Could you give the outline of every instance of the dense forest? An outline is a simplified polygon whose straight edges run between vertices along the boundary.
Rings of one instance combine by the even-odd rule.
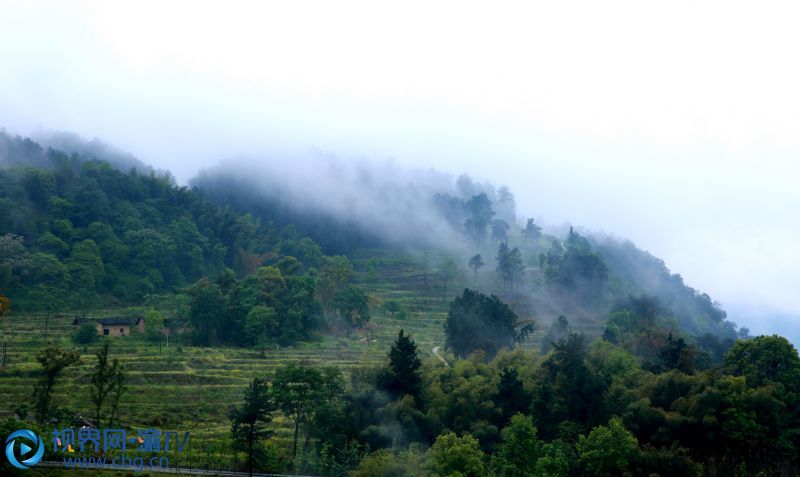
[[[291,471],[336,476],[695,476],[798,475],[800,435],[800,358],[791,343],[779,336],[750,337],[746,328],[738,328],[709,296],[689,287],[659,259],[627,243],[568,227],[544,230],[531,218],[517,218],[512,192],[462,176],[455,180],[429,180],[391,220],[413,230],[402,234],[373,228],[364,216],[294,203],[290,184],[283,187],[284,194],[222,171],[207,171],[188,187],[177,186],[169,174],[103,155],[104,148],[48,149],[29,139],[0,135],[0,313],[91,313],[95,310],[168,303],[169,313],[149,307],[143,340],[160,343],[165,326],[186,326],[187,346],[249,348],[264,357],[269,349],[333,337],[346,343],[357,330],[361,336],[376,313],[391,317],[398,330],[382,363],[343,368],[298,362],[278,365],[271,373],[252,377],[228,412],[231,437],[250,470]],[[420,258],[414,282],[437,280],[437,289],[419,297],[443,307],[443,353],[428,358],[402,324],[409,307],[369,292],[366,284],[375,283],[380,253],[390,250]],[[36,358],[41,367],[34,426],[69,418],[49,410],[50,392],[63,371],[80,361],[75,352],[51,346]],[[98,342],[90,326],[71,336],[77,348]],[[275,420],[289,421],[292,435],[282,439],[275,430]],[[96,352],[100,363],[110,362],[108,341]],[[444,236],[427,237],[433,229],[447,231]],[[427,222],[403,215],[417,211]],[[2,424],[4,432],[17,426],[11,421]]]

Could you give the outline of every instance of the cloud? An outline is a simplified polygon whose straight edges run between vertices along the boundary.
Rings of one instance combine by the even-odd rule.
[[[800,148],[800,65],[792,60],[800,34],[794,23],[799,7],[791,3],[748,4],[679,2],[657,5],[635,1],[483,4],[408,2],[389,7],[371,2],[347,1],[331,4],[284,2],[201,4],[195,2],[63,3],[10,2],[0,20],[0,124],[11,131],[66,130],[107,141],[160,168],[170,169],[184,183],[200,169],[236,154],[276,161],[313,147],[345,157],[393,158],[407,166],[466,172],[513,188],[521,214],[539,217],[554,225],[567,221],[630,238],[664,260],[690,284],[728,303],[759,302],[800,316],[800,304],[792,287],[800,262],[792,242],[800,233],[800,223],[794,219],[800,200],[793,173]]]

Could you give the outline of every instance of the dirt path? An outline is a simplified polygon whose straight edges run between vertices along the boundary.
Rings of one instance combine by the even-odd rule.
[[[449,363],[439,354],[440,346],[432,347],[432,351],[435,356],[445,364],[445,366],[449,366]]]

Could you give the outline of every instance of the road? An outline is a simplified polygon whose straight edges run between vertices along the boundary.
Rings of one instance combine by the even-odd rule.
[[[439,354],[440,346],[432,347],[432,351],[435,356],[445,364],[445,366],[449,366],[449,363]]]

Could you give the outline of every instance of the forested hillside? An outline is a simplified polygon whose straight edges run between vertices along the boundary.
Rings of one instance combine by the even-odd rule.
[[[647,476],[798,475],[800,358],[791,343],[778,336],[749,337],[746,328],[738,329],[710,297],[688,286],[660,260],[628,243],[568,227],[546,229],[529,217],[518,217],[513,193],[506,188],[430,172],[407,174],[361,166],[325,177],[331,184],[315,187],[310,176],[299,190],[290,178],[241,172],[229,167],[204,172],[187,188],[125,156],[104,158],[104,148],[83,146],[65,151],[46,149],[32,140],[0,134],[0,320],[3,342],[0,366],[1,433],[24,426],[45,434],[50,426],[115,424],[133,431],[149,425],[192,430],[195,455],[210,469],[257,470],[331,476]],[[144,333],[102,339],[89,319],[120,314],[144,318]],[[105,389],[109,400],[97,399],[97,389]]]
[[[313,178],[297,178],[278,168],[253,170],[232,164],[205,171],[191,182],[196,190],[217,204],[232,204],[264,221],[284,225],[291,224],[320,244],[326,252],[351,254],[360,248],[377,248],[436,252],[446,255],[458,270],[476,277],[472,285],[488,292],[497,293],[515,305],[517,311],[547,324],[563,314],[600,329],[606,316],[618,303],[631,297],[645,295],[657,298],[665,315],[674,318],[676,326],[694,337],[709,334],[725,338],[736,337],[736,325],[726,320],[726,313],[711,297],[686,285],[680,275],[671,273],[664,262],[626,241],[580,233],[576,230],[543,230],[533,219],[517,216],[514,194],[506,187],[498,187],[461,175],[457,179],[432,171],[399,171],[390,165],[374,164],[351,165],[324,161],[315,164],[320,172],[332,174],[324,196],[319,196]],[[443,263],[420,263],[421,269],[427,267],[442,274]]]

